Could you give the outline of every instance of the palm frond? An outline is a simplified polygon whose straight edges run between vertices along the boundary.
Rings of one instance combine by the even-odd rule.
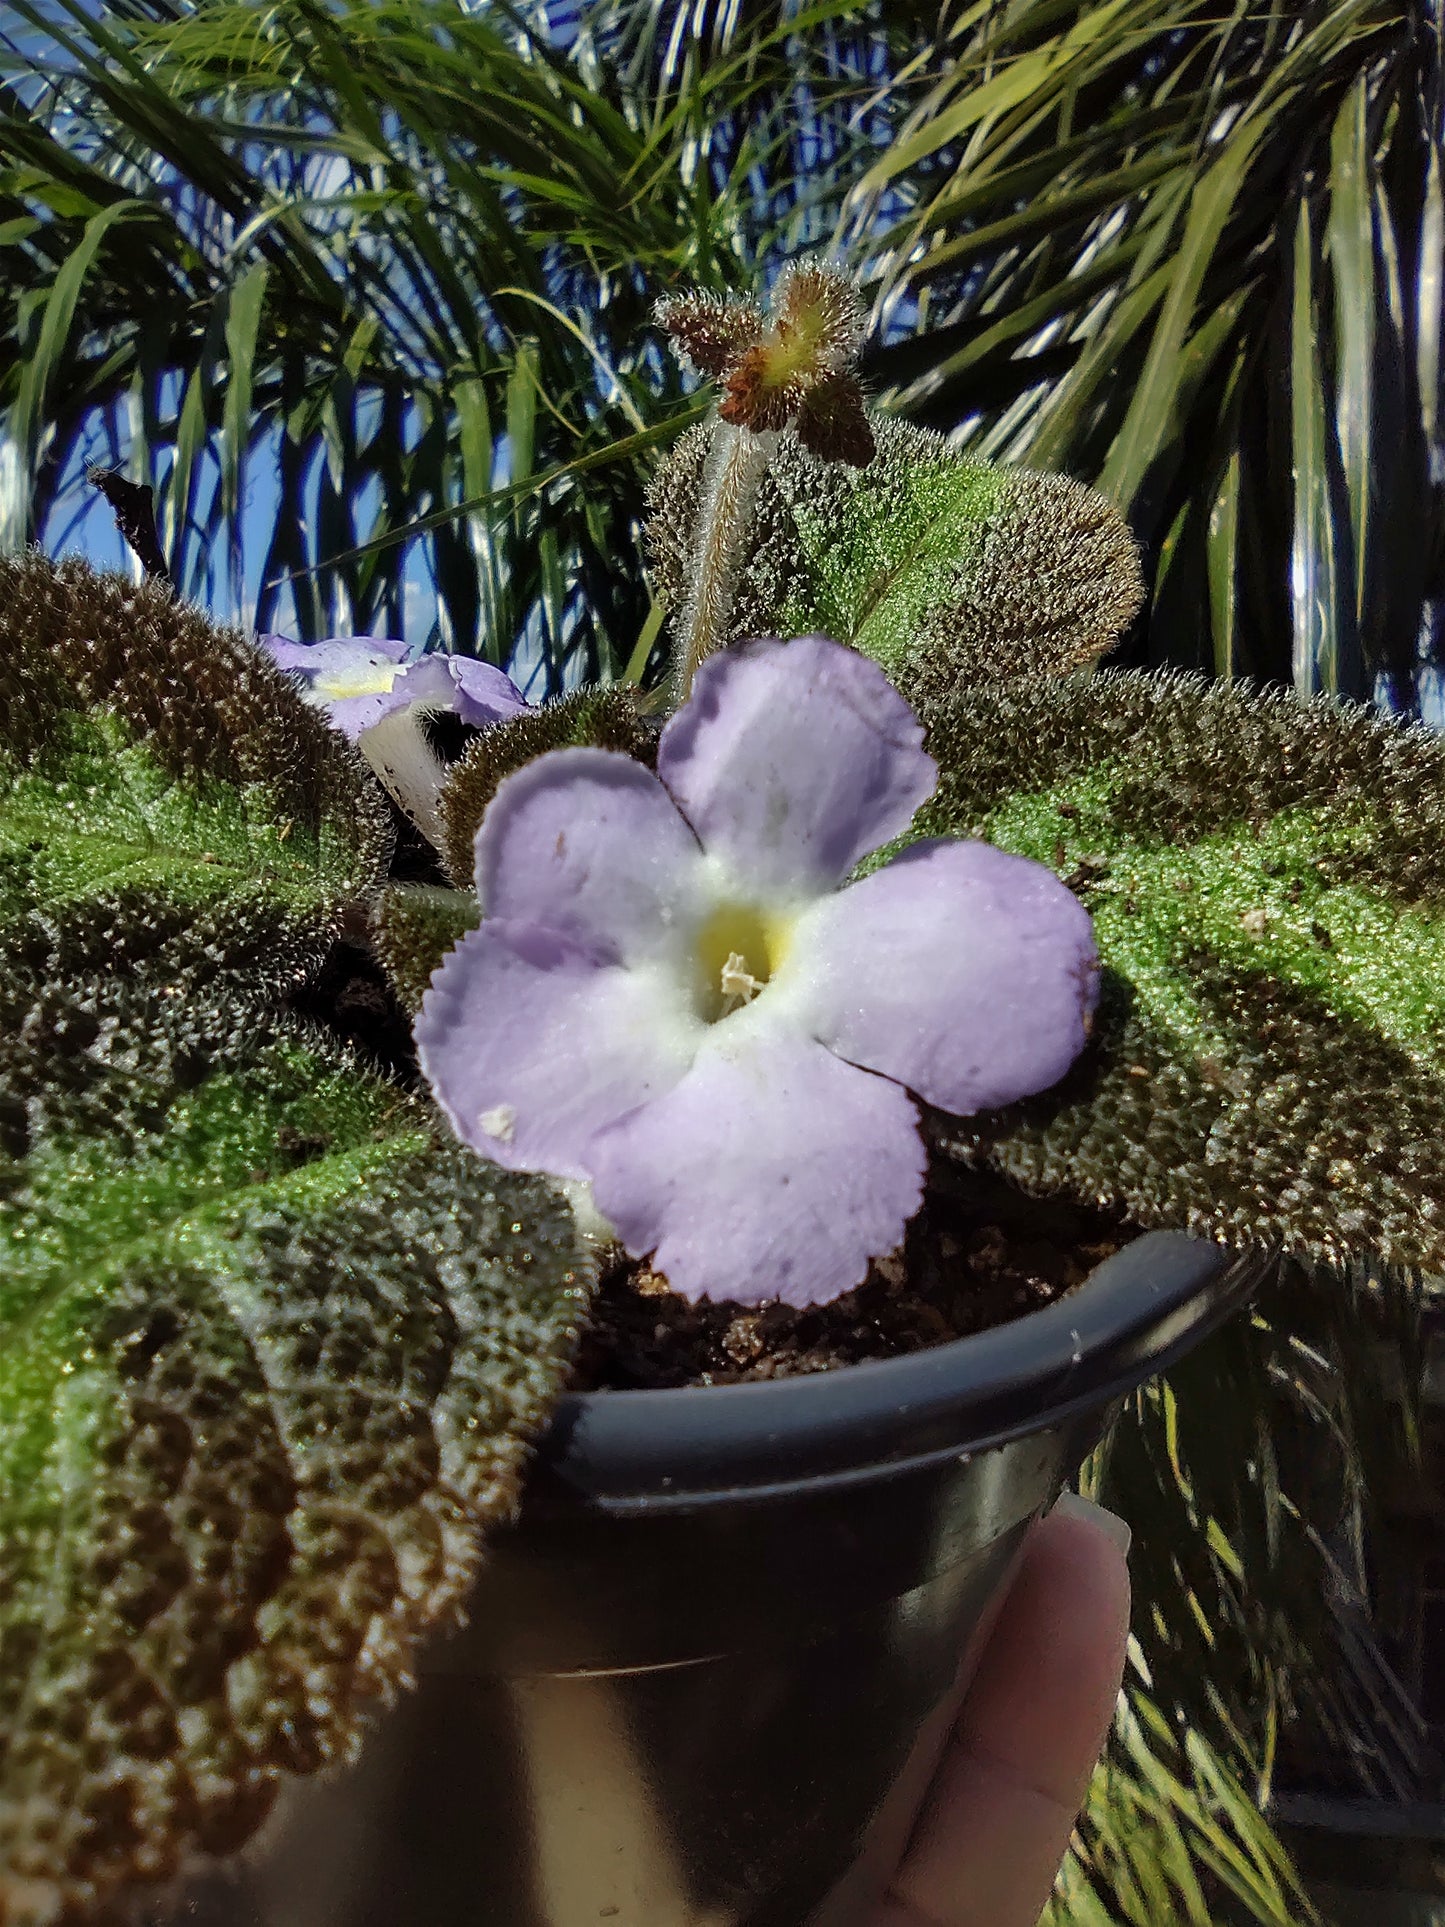
[[[105,432],[133,478],[157,485],[164,537],[181,589],[213,604],[231,602],[263,628],[293,621],[304,632],[403,626],[408,588],[434,603],[433,641],[521,663],[540,690],[621,674],[647,614],[644,588],[619,558],[636,555],[648,429],[664,432],[682,394],[646,327],[655,292],[684,274],[723,286],[746,275],[802,221],[808,193],[771,194],[763,185],[798,132],[778,103],[827,76],[825,53],[798,66],[795,35],[776,22],[710,61],[671,58],[640,88],[596,50],[568,60],[499,8],[460,13],[439,1],[326,9],[294,0],[261,14],[232,0],[125,15],[67,0],[22,0],[16,12],[49,47],[0,57],[1,400],[9,453],[0,470],[0,520],[11,545],[49,527],[73,489],[89,439]]]
[[[1178,1735],[1150,1697],[1147,1666],[1137,1645],[1131,1648],[1128,1684],[1121,1698],[1109,1749],[1100,1765],[1041,1927],[1157,1927],[1165,1921],[1184,1927],[1323,1927],[1288,1857],[1245,1785],[1218,1750],[1194,1730]]]
[[[936,43],[937,80],[853,191],[842,235],[870,264],[877,315],[897,318],[905,337],[877,353],[874,370],[896,405],[983,453],[1065,468],[1109,492],[1146,541],[1154,594],[1135,658],[1409,703],[1420,653],[1438,643],[1442,591],[1439,408],[1442,158],[1445,142],[1441,12],[1429,0],[1217,6],[1192,0],[1088,0],[1062,7],[1026,3],[962,11]]]

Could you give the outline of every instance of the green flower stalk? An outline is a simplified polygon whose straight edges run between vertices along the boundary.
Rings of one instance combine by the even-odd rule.
[[[719,422],[705,469],[693,578],[684,612],[677,656],[675,698],[679,704],[686,699],[700,663],[723,646],[727,638],[728,618],[753,524],[758,491],[779,439],[776,431],[761,431]]]
[[[703,480],[689,581],[678,627],[674,698],[685,701],[700,663],[727,643],[738,578],[749,556],[759,490],[788,427],[817,458],[863,467],[874,457],[874,440],[853,369],[864,332],[864,311],[850,282],[837,269],[806,262],[784,272],[774,292],[770,322],[756,305],[701,293],[664,300],[656,316],[685,365],[718,382],[722,393]]]

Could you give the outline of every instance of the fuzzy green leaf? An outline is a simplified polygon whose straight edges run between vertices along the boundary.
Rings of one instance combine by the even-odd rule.
[[[942,766],[939,792],[917,821],[920,832],[977,835],[1047,863],[1070,881],[1093,913],[1106,978],[1094,1042],[1061,1087],[1023,1105],[944,1131],[963,1156],[983,1159],[1031,1189],[1116,1202],[1141,1224],[1176,1224],[1235,1243],[1276,1242],[1300,1256],[1337,1264],[1369,1251],[1402,1266],[1445,1267],[1445,899],[1445,744],[1422,731],[1375,721],[1365,712],[1180,677],[1107,673],[1094,678],[962,690],[930,711],[930,746]]]
[[[377,901],[372,918],[373,945],[405,1010],[416,1013],[433,975],[447,953],[480,922],[480,908],[475,892],[424,885],[397,884],[388,888]]]
[[[939,696],[959,682],[1031,672],[1060,673],[1094,661],[1114,644],[1141,604],[1142,584],[1137,553],[1126,525],[1107,501],[1067,478],[960,460],[938,436],[883,417],[874,417],[877,456],[862,470],[817,460],[792,436],[783,437],[759,490],[748,560],[736,585],[729,637],[823,631],[874,656],[914,702]],[[658,590],[673,607],[685,607],[710,426],[683,437],[654,483],[648,537]]]
[[[568,1210],[541,1180],[502,1173],[433,1134],[428,1112],[326,1046],[239,1009],[222,1018],[197,1006],[121,993],[108,1005],[51,989],[0,1024],[0,1339],[7,1365],[0,1391],[0,1918],[21,1927],[91,1916],[135,1883],[168,1877],[191,1852],[234,1850],[262,1820],[285,1774],[310,1772],[353,1752],[367,1705],[403,1682],[420,1637],[456,1608],[477,1565],[481,1528],[512,1510],[526,1449],[563,1381],[589,1278]]]
[[[351,751],[256,649],[234,632],[218,630],[161,588],[29,556],[0,562],[0,658],[5,664],[0,721],[0,960],[38,982],[106,971],[142,972],[180,992],[223,978],[285,990],[314,969],[348,905],[373,888],[388,848],[385,820],[374,786]]]
[[[320,835],[278,819],[255,787],[175,779],[112,713],[58,714],[49,742],[27,763],[0,754],[0,958],[42,979],[94,969],[143,971],[177,991],[226,977],[283,987],[307,976],[354,878],[354,850],[336,846],[333,824],[322,824]]]

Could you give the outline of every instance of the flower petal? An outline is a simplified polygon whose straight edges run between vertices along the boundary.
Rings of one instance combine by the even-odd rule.
[[[654,313],[658,324],[672,339],[675,350],[684,363],[707,377],[720,376],[731,361],[762,337],[766,325],[762,313],[753,303],[724,298],[708,291],[698,291],[691,294],[659,300]]]
[[[455,702],[456,712],[464,722],[484,727],[532,707],[512,680],[496,665],[468,657],[454,656],[449,659],[452,678],[456,688]]]
[[[328,721],[354,744],[378,723],[408,706],[407,699],[394,691],[350,697],[326,697],[314,687],[308,699],[324,708]]]
[[[400,639],[365,637],[330,637],[312,644],[295,642],[276,634],[261,634],[256,639],[279,667],[301,677],[306,701],[324,710],[330,723],[354,743],[366,729],[405,704],[408,699],[395,694],[396,686],[407,672],[400,667],[408,652],[408,645]]]
[[[898,1080],[930,1103],[958,1115],[1004,1105],[1056,1083],[1084,1046],[1097,994],[1098,965],[1089,913],[1046,867],[983,843],[944,841],[918,843],[865,879],[806,910],[794,928],[792,950],[773,986],[821,1041],[844,1058]]]
[[[876,663],[822,636],[806,636],[787,643],[764,639],[722,651],[701,665],[688,701],[662,731],[657,771],[710,854],[754,888],[776,896],[804,896],[835,888],[862,856],[903,832],[936,783],[936,764],[922,749],[922,727]]]
[[[518,689],[499,667],[476,659],[434,652],[405,667],[390,691],[393,698],[407,704],[415,703],[457,714],[465,722],[481,728],[503,720],[529,707]]]
[[[401,639],[363,636],[325,638],[314,643],[298,642],[273,632],[256,636],[256,642],[270,654],[279,667],[301,673],[310,680],[319,675],[341,675],[351,671],[365,672],[369,666],[383,664],[400,665],[409,653],[409,645]]]
[[[581,747],[549,752],[503,780],[488,808],[476,841],[476,887],[486,916],[533,924],[560,933],[604,962],[628,962],[668,956],[686,969],[691,990],[691,936],[703,913],[704,862],[696,839],[658,779],[632,758],[617,752]]]
[[[900,1086],[847,1065],[813,1041],[785,1028],[748,1021],[755,1005],[712,1027],[692,1067],[673,1089],[601,1133],[591,1147],[594,1198],[634,1256],[650,1255],[673,1289],[685,1297],[760,1303],[777,1298],[798,1306],[823,1302],[863,1281],[870,1259],[895,1249],[921,1200],[925,1160],[914,1105]]]
[[[460,1138],[501,1165],[577,1178],[590,1176],[589,1145],[597,1132],[676,1084],[692,1062],[703,1026],[676,1005],[666,973],[603,965],[550,932],[488,920],[450,952],[432,979],[414,1028],[421,1068]]]

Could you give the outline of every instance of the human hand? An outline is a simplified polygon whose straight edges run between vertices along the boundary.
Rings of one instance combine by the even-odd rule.
[[[1128,1533],[1121,1520],[1067,1494],[1031,1535],[919,1814],[895,1879],[868,1927],[1037,1927],[1108,1729],[1122,1675],[1129,1616]]]

